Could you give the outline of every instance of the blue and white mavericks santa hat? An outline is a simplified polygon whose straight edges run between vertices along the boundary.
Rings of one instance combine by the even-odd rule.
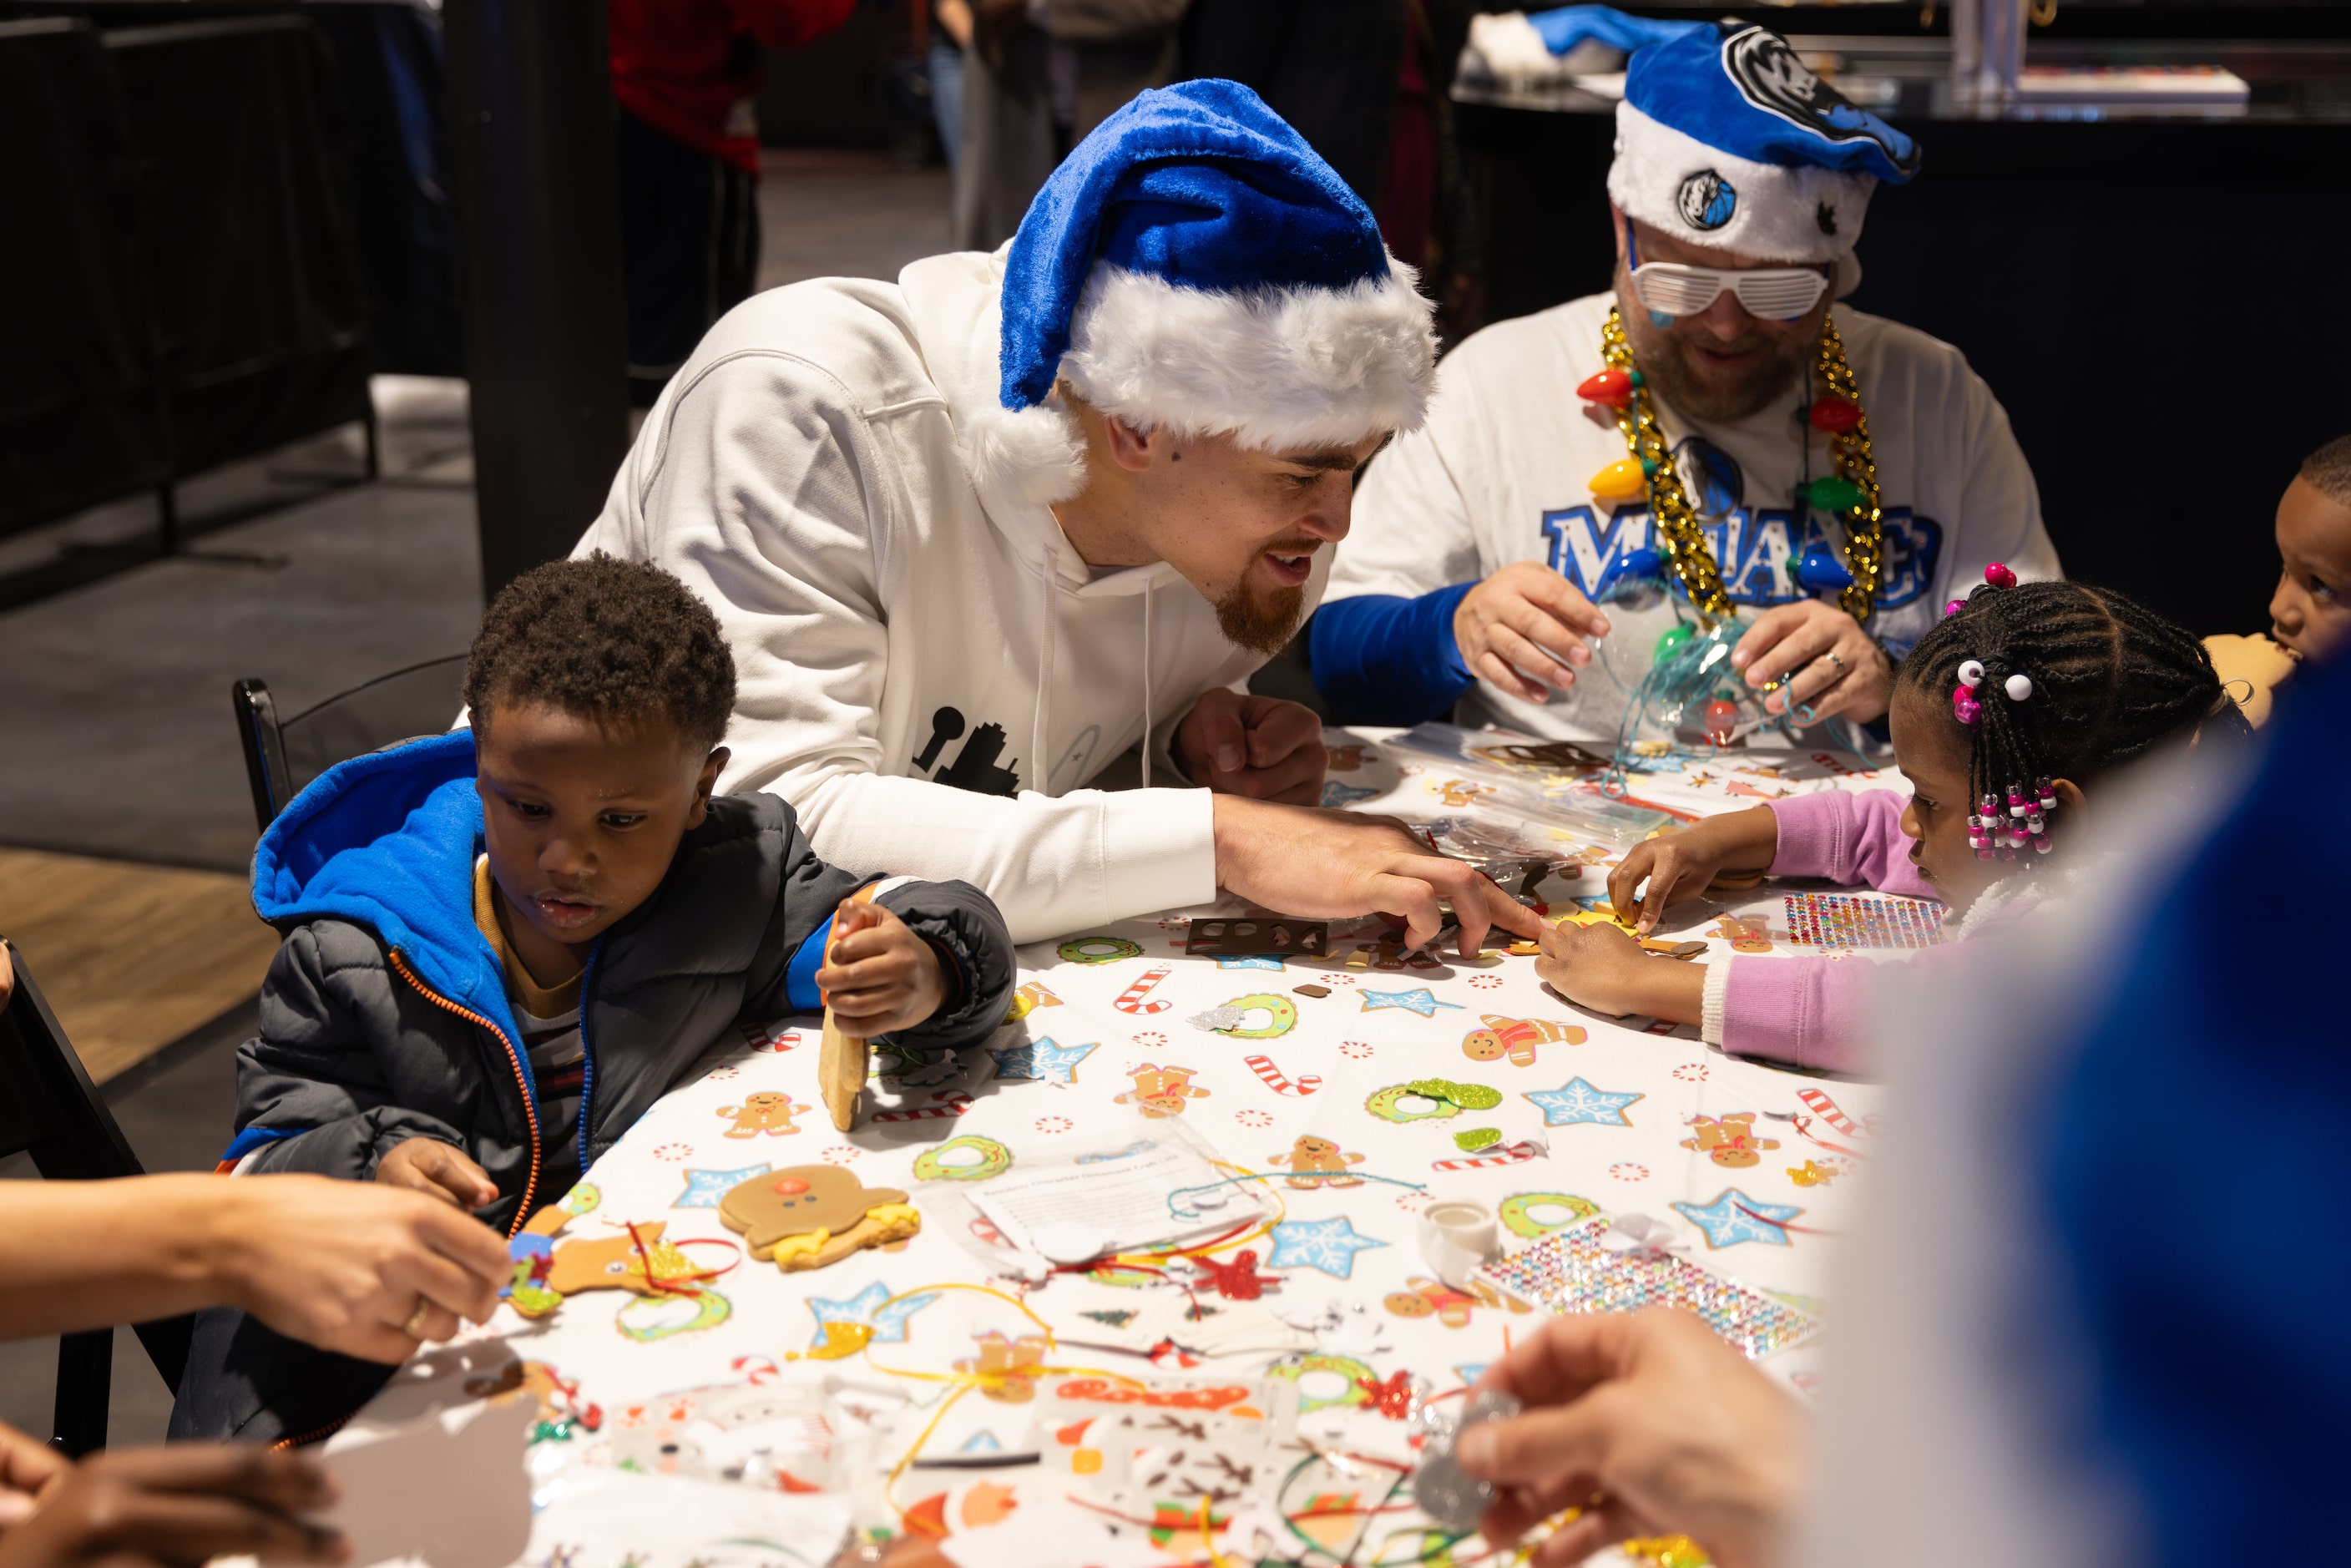
[[[1375,433],[1418,428],[1433,382],[1436,345],[1429,303],[1417,293],[1414,270],[1388,255],[1371,211],[1301,137],[1243,85],[1208,78],[1142,94],[1102,122],[1048,179],[1008,248],[1001,294],[1000,417],[983,417],[963,440],[973,466],[1032,503],[1066,499],[1082,482],[1082,450],[1054,392],[1063,379],[1092,406],[1143,428],[1232,436],[1254,450],[1347,445]]]
[[[1524,23],[1553,57],[1597,45],[1629,54],[1608,192],[1620,211],[1676,237],[1761,261],[1839,264],[1840,294],[1859,279],[1851,254],[1877,182],[1906,183],[1920,166],[1915,140],[1854,104],[1804,65],[1784,39],[1767,27],[1733,19],[1709,23],[1677,23],[1630,17],[1603,5],[1576,5],[1530,16]]]

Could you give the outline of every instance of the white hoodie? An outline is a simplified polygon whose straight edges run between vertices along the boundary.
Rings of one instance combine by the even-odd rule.
[[[1167,564],[1093,571],[1067,540],[1049,509],[997,486],[977,486],[958,444],[997,403],[1001,254],[955,253],[914,263],[896,282],[820,278],[758,295],[721,319],[661,394],[576,556],[600,549],[675,572],[713,608],[731,642],[739,683],[721,790],[771,789],[794,803],[819,854],[831,863],[977,884],[999,903],[1016,942],[1033,942],[1216,894],[1210,794],[1192,788],[1101,792],[1084,785],[1149,733],[1146,767],[1179,778],[1167,750],[1176,724],[1210,686],[1238,686],[1263,660],[1225,641],[1211,605]],[[1329,568],[1321,556],[1305,591],[1311,608]]]

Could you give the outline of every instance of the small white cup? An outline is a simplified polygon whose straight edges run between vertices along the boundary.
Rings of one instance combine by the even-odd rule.
[[[1495,1212],[1479,1203],[1458,1199],[1444,1199],[1431,1205],[1417,1217],[1417,1238],[1420,1255],[1441,1282],[1456,1290],[1467,1290],[1472,1270],[1500,1256],[1500,1247]]]

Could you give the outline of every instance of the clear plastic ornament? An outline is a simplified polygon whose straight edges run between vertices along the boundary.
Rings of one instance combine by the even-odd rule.
[[[1800,702],[1782,714],[1768,711],[1763,703],[1771,693],[1750,685],[1731,662],[1731,653],[1749,627],[1736,616],[1708,628],[1686,622],[1668,629],[1656,640],[1642,667],[1626,669],[1622,653],[1600,662],[1628,695],[1609,772],[1603,788],[1611,796],[1625,793],[1626,775],[1672,769],[1706,760],[1760,734],[1776,733],[1792,737],[1794,729],[1813,720],[1812,710]]]

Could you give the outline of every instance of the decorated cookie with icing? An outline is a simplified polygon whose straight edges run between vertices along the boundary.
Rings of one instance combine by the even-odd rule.
[[[790,1166],[747,1179],[729,1190],[719,1207],[723,1223],[744,1235],[752,1258],[773,1261],[785,1272],[823,1268],[860,1249],[905,1240],[920,1231],[920,1215],[899,1189],[866,1187],[845,1168],[831,1164]]]

